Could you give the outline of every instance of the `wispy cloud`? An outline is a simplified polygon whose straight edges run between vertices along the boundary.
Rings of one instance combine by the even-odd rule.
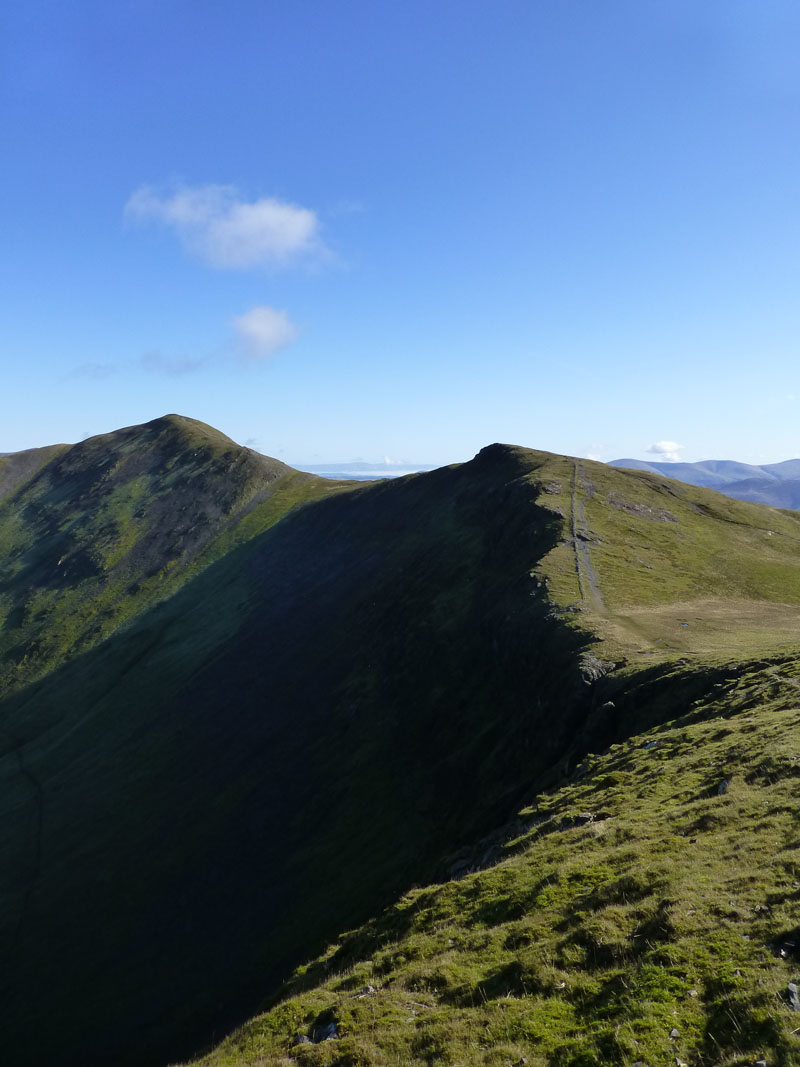
[[[234,186],[213,185],[183,186],[168,195],[162,195],[152,186],[144,185],[134,192],[124,207],[125,218],[135,221],[162,224],[174,230],[186,249],[211,266],[226,269],[244,269],[265,266],[278,267],[320,256],[325,250],[319,234],[319,221],[313,210],[273,198],[263,198],[251,201],[243,200]]]
[[[234,318],[232,324],[236,333],[239,351],[242,357],[248,361],[256,361],[266,358],[295,340],[298,334],[298,329],[291,321],[286,311],[274,309],[268,306],[258,306],[240,316]]]
[[[63,380],[71,378],[82,378],[94,380],[103,380],[116,374],[119,368],[114,364],[99,362],[86,362],[75,367],[68,371]]]
[[[661,440],[654,443],[648,447],[646,451],[657,456],[660,461],[667,462],[679,462],[681,459],[680,452],[684,446],[674,441]]]
[[[167,376],[182,376],[195,373],[203,369],[208,361],[200,357],[170,356],[158,351],[150,351],[142,355],[139,359],[139,366],[146,371]]]
[[[116,364],[97,362],[87,362],[71,369],[63,376],[62,381],[78,378],[101,381],[120,374],[128,375],[143,371],[164,376],[180,376],[192,374],[206,369],[210,359],[199,357],[173,356],[157,351],[149,351],[136,358],[127,359]]]

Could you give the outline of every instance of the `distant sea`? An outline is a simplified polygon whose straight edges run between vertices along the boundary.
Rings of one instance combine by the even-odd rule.
[[[298,469],[313,473],[321,477],[336,480],[347,480],[370,481],[390,478],[394,478],[435,469],[432,465],[419,466],[376,465],[355,463],[338,465],[298,465]]]

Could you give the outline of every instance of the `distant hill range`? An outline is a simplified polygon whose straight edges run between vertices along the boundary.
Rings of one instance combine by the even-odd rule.
[[[760,466],[726,460],[710,460],[693,463],[673,462],[649,462],[627,457],[610,461],[609,466],[649,472],[671,478],[697,486],[715,489],[734,498],[781,508],[800,509],[800,459],[792,459],[777,463]]]

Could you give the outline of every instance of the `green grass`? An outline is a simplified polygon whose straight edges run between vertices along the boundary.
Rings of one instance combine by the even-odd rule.
[[[75,446],[36,451],[42,463],[16,461],[14,487],[0,504],[0,694],[16,691],[102,641],[122,625],[176,592],[182,584],[218,558],[268,528],[297,505],[348,488],[348,484],[328,482],[299,472],[242,448],[204,424],[172,415],[148,424],[93,438]]]
[[[71,446],[60,444],[31,449],[6,455],[0,455],[0,500],[14,492],[21,485],[32,478],[41,468]]]
[[[771,1065],[800,1063],[798,1016],[789,1011],[784,994],[800,963],[800,936],[796,936],[800,895],[800,828],[796,811],[800,771],[800,693],[759,666],[740,672],[713,698],[697,704],[687,716],[593,758],[587,776],[535,799],[507,829],[497,864],[459,880],[413,890],[367,925],[341,936],[323,955],[297,971],[273,1006],[196,1063],[199,1067],[292,1064],[320,1067],[363,1065],[666,1064],[682,1059],[692,1065],[742,1066],[764,1056]],[[292,1045],[295,1038],[327,1020],[336,1021],[338,1037],[318,1044]],[[774,667],[783,678],[800,678],[800,662],[794,659]],[[796,938],[796,946],[782,959],[779,947]],[[595,821],[576,826],[576,816],[589,813]]]
[[[156,602],[173,594],[187,579],[270,526],[298,505],[356,488],[352,483],[328,483],[241,449],[219,432],[192,420],[172,416],[72,446],[55,446],[19,468],[25,476],[0,506],[0,692],[20,688],[97,643]],[[666,660],[682,654],[769,652],[800,638],[796,605],[800,599],[800,519],[797,515],[731,500],[711,491],[582,461],[577,496],[605,609],[579,599],[574,546],[570,534],[574,461],[559,456],[506,448],[530,484],[531,495],[563,526],[563,537],[531,572],[560,607],[582,611],[576,624],[602,638],[609,658]],[[450,599],[464,592],[461,585],[440,595],[441,616],[446,619]]]
[[[546,581],[549,593],[559,605],[579,611],[579,623],[601,637],[607,657],[635,662],[659,662],[687,655],[748,655],[788,649],[800,641],[800,514],[737,501],[714,492],[636,471],[621,471],[601,464],[536,453],[540,463],[529,477],[542,490],[540,501],[561,516],[565,536],[536,569],[536,578]],[[577,464],[576,504],[582,513],[588,553],[604,605],[580,599],[571,529],[573,481]]]
[[[74,446],[17,487],[0,511],[4,664],[15,692],[1,702],[0,931],[10,988],[0,1000],[5,1041],[22,1062],[150,1067],[181,1057],[263,1005],[301,959],[310,959],[274,1010],[213,1055],[237,1062],[380,1063],[604,1063],[667,1062],[672,1053],[711,1066],[755,1055],[740,1034],[754,1034],[788,1063],[796,1052],[774,1009],[786,963],[753,957],[722,903],[775,898],[792,813],[752,805],[791,781],[758,782],[788,765],[789,751],[763,747],[795,736],[785,647],[795,641],[800,518],[634,474],[512,447],[491,446],[467,464],[371,486],[323,482],[247,452],[203,424],[169,418]],[[332,1043],[290,1049],[291,1036],[334,1013],[342,1036]],[[456,849],[489,872],[401,895],[449,869]],[[735,750],[708,723],[733,714],[748,743]],[[646,751],[628,739],[679,719]],[[541,794],[506,833],[490,833],[534,793]],[[768,868],[752,892],[732,884],[761,863]],[[766,982],[752,994],[736,985],[744,974]],[[325,943],[347,927],[355,930],[317,960]],[[732,766],[729,792],[713,792]],[[579,764],[588,776],[563,786]]]

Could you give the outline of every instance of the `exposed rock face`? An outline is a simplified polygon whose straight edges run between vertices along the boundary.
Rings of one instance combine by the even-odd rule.
[[[590,652],[583,652],[580,657],[580,670],[582,679],[586,684],[590,685],[598,681],[614,669],[615,665],[612,661],[601,660],[597,656]]]

